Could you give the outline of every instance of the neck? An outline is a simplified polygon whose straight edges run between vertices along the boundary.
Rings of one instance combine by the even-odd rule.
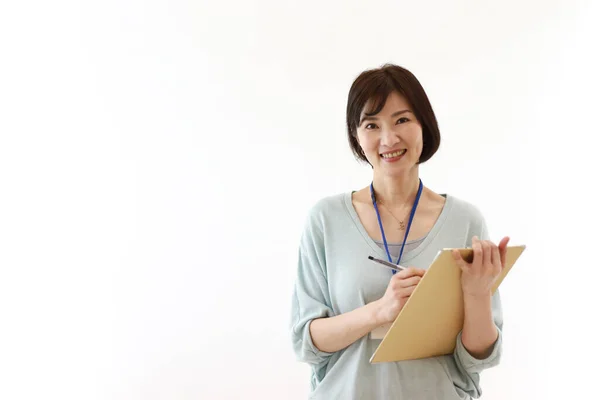
[[[389,207],[393,207],[402,206],[408,203],[412,204],[415,198],[419,188],[419,180],[418,167],[416,166],[405,173],[397,176],[381,176],[375,173],[373,180],[373,187],[377,201],[381,201]]]

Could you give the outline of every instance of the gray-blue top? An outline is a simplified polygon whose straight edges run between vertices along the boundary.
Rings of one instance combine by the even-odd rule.
[[[355,399],[450,400],[478,398],[482,392],[479,382],[479,373],[499,363],[502,344],[502,313],[499,290],[494,295],[492,301],[494,321],[500,333],[490,356],[482,361],[472,357],[462,345],[461,333],[457,336],[455,352],[450,355],[410,361],[371,364],[369,360],[381,340],[366,335],[346,348],[334,353],[327,353],[316,349],[309,332],[309,322],[315,318],[335,316],[356,309],[382,297],[392,275],[390,270],[366,259],[370,255],[387,260],[387,255],[380,245],[367,234],[352,204],[352,192],[347,192],[322,199],[313,206],[309,213],[300,243],[297,276],[293,294],[291,328],[293,347],[298,360],[311,365],[311,399]],[[445,194],[446,201],[440,216],[427,236],[410,248],[405,248],[400,264],[427,269],[440,248],[471,247],[471,238],[476,235],[483,240],[489,239],[486,223],[480,211],[469,202]]]

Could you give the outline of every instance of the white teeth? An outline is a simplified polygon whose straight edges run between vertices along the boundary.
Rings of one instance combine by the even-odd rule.
[[[392,153],[384,154],[381,156],[384,158],[390,158],[397,157],[404,154],[406,151],[406,149]]]

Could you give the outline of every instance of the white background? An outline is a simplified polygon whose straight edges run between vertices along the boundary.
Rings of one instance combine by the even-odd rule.
[[[464,198],[483,209],[495,241],[506,235],[528,248],[503,285],[506,351],[501,365],[482,374],[483,399],[597,399],[598,319],[597,199],[594,195],[598,180],[599,6],[591,1],[257,1],[112,1],[98,2],[1,2],[0,16],[0,399],[307,399],[308,367],[295,361],[287,327],[299,237],[308,208],[321,197],[367,186],[372,171],[353,159],[345,137],[346,95],[353,80],[362,70],[391,62],[407,67],[419,78],[429,95],[440,124],[443,145],[433,159],[421,167],[421,178],[434,190]]]

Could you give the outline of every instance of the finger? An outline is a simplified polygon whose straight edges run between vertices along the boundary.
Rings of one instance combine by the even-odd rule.
[[[458,249],[454,249],[452,252],[453,257],[458,266],[462,269],[465,269],[467,266],[465,261],[462,257]]]
[[[419,283],[421,278],[418,276],[412,276],[414,277],[407,278],[393,282],[392,286],[393,292],[398,293],[402,292],[405,288],[415,285]]]
[[[491,256],[491,249],[490,242],[485,240],[481,241],[482,249],[482,260],[483,266],[487,269],[491,269],[492,265]]]
[[[410,297],[414,291],[416,289],[417,285],[414,285],[406,288],[404,288],[399,292],[400,294],[400,298],[403,298]]]
[[[499,246],[499,251],[501,260],[501,264],[503,268],[506,264],[506,256],[508,244],[510,238],[507,236],[500,241],[498,248]]]
[[[502,264],[501,262],[499,248],[492,242],[490,242],[491,258],[491,262],[494,267],[494,271],[503,269],[502,268]]]
[[[414,267],[409,267],[395,274],[395,277],[397,277],[397,279],[405,279],[417,275],[422,276],[424,270],[419,269]]]
[[[398,284],[398,288],[404,288],[416,285],[420,282],[421,278],[420,276],[414,276],[409,278],[408,278],[398,281],[397,286]]]
[[[420,268],[413,267],[409,267],[408,270],[410,270],[410,276],[420,276],[422,277],[426,271],[424,269]]]
[[[473,260],[472,265],[474,265],[481,266],[482,262],[482,255],[483,257],[481,243],[476,235],[473,238],[472,250],[473,248]]]

